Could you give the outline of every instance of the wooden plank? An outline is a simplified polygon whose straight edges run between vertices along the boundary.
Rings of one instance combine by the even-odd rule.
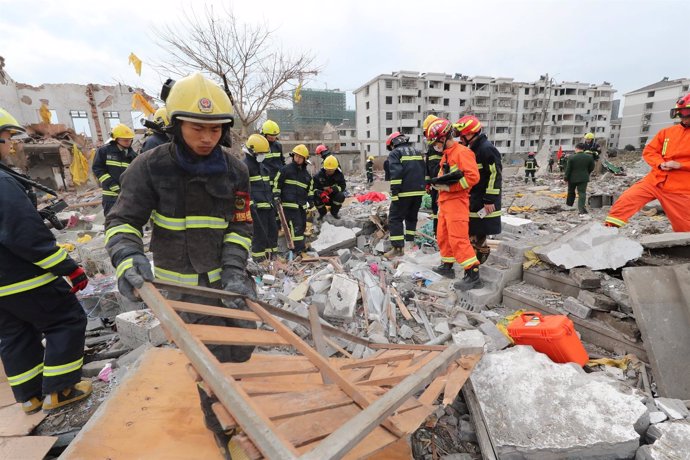
[[[445,387],[448,377],[454,370],[458,368],[456,363],[450,365],[445,375],[438,377],[429,385],[418,399],[421,404],[428,405],[433,405]]]
[[[419,370],[423,366],[434,359],[439,354],[431,352],[427,354],[417,362],[401,369],[397,370],[390,375],[385,377],[373,378],[364,381],[358,382],[358,385],[388,386],[397,384],[403,380],[403,379]]]
[[[321,411],[277,421],[278,430],[297,447],[326,437],[344,424],[348,420],[359,414],[361,409],[356,404],[352,403],[348,405]]]
[[[481,407],[474,391],[471,380],[466,382],[463,388],[463,395],[470,413],[476,431],[478,443],[484,460],[495,460],[498,458],[481,411]]]
[[[24,437],[16,437],[0,438],[0,459],[6,459],[37,460],[43,460],[58,438],[49,436],[26,436]]]
[[[139,295],[152,310],[161,323],[167,334],[185,354],[222,404],[227,408],[232,408],[233,414],[248,435],[265,456],[269,458],[294,459],[297,453],[293,446],[279,433],[275,432],[275,427],[271,421],[261,413],[256,405],[235,380],[223,375],[220,364],[207,348],[187,329],[185,324],[151,283],[145,283],[138,291]],[[259,331],[243,330],[255,333]]]
[[[409,311],[403,302],[401,297],[398,293],[394,286],[390,288],[392,294],[401,313],[406,320],[412,320],[413,318]]]
[[[447,381],[444,389],[443,406],[452,404],[462,388],[470,374],[472,369],[481,358],[481,354],[473,355],[473,359],[469,368],[462,366],[447,375]]]
[[[47,414],[41,411],[27,416],[23,411],[20,404],[13,404],[0,409],[0,437],[25,436],[30,434],[45,418]]]
[[[397,361],[401,361],[411,359],[414,357],[414,353],[402,353],[397,355],[391,356],[371,358],[358,360],[355,362],[341,366],[340,368],[341,370],[359,368],[373,366],[381,364],[386,364]]]
[[[329,338],[324,336],[324,339],[327,344],[336,350],[344,356],[348,358],[353,358],[352,356],[348,351],[341,347],[338,343],[333,340]]]
[[[270,313],[278,317],[309,327],[309,319],[297,314],[269,304],[258,299],[252,299],[246,296],[222,290],[204,287],[182,285],[170,282],[156,280],[153,285],[167,290],[210,298],[225,298],[232,299],[240,297],[249,299],[260,305]],[[321,325],[325,334],[339,337],[354,343],[369,346],[370,342],[367,340],[336,328],[329,325]]]
[[[297,382],[260,381],[252,381],[242,380],[238,382],[246,393],[253,396],[267,394],[273,394],[300,391],[317,390],[325,386],[321,383]]]
[[[260,377],[282,375],[287,375],[311,373],[318,372],[318,369],[311,363],[307,361],[304,362],[287,360],[283,362],[278,361],[254,362],[251,361],[243,363],[222,363],[221,366],[225,374],[237,379],[252,377]]]
[[[171,348],[152,348],[146,352],[112,391],[90,419],[60,458],[72,460],[108,459],[209,459],[218,458],[218,450],[211,432],[205,427],[196,384],[186,371],[188,360],[181,351]]]
[[[348,452],[374,428],[392,413],[423,386],[431,382],[436,376],[445,371],[448,365],[461,356],[463,350],[455,345],[451,345],[442,353],[437,356],[414,374],[409,376],[402,382],[377,400],[366,409],[361,412],[334,431],[315,448],[307,454],[303,456],[303,460],[317,460],[339,458]]]
[[[310,330],[315,347],[319,354],[325,358],[328,358],[328,352],[321,328],[320,319],[316,305],[310,303],[309,308]],[[321,373],[324,383],[327,384],[333,383],[323,371]]]
[[[10,386],[8,382],[2,382],[0,385],[0,408],[15,404],[15,399]]]
[[[393,344],[387,343],[380,344],[372,343],[367,346],[373,349],[394,349],[411,350],[434,351],[444,351],[447,347],[444,345],[430,345],[418,344],[420,345],[412,344]]]
[[[192,303],[177,301],[173,301],[169,300],[168,302],[174,310],[179,311],[219,317],[252,321],[260,321],[259,317],[253,312],[228,308],[218,307]]]
[[[309,358],[315,365],[347,394],[351,397],[356,404],[363,408],[368,407],[371,403],[369,397],[343,376],[336,368],[331,365],[327,359],[323,357],[289,329],[281,322],[271,315],[258,304],[250,300],[246,300],[246,304],[267,324],[272,328],[300,352]],[[397,436],[401,436],[402,434],[398,427],[384,420],[382,423],[383,426]]]
[[[262,330],[206,325],[190,324],[185,326],[192,335],[203,343],[209,345],[245,345],[268,346],[284,346],[289,344],[284,339],[274,332]]]

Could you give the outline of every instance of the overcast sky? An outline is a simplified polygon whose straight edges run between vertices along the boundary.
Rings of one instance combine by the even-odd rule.
[[[217,8],[231,5],[239,18],[251,22],[263,22],[275,30],[276,45],[290,51],[312,52],[323,71],[307,87],[353,90],[379,74],[404,70],[512,77],[520,81],[534,81],[547,72],[559,81],[611,82],[618,91],[615,97],[666,77],[690,77],[686,32],[690,13],[690,2],[670,0],[496,0],[431,2],[425,1],[353,0],[349,1],[297,0],[205,1]],[[43,83],[124,83],[142,87],[155,96],[167,75],[159,75],[147,64],[164,58],[165,52],[156,45],[152,28],[184,21],[184,11],[203,8],[204,1],[156,0],[81,1],[0,0],[0,56],[5,57],[5,69],[14,80],[35,85]],[[145,61],[141,78],[127,62],[130,51]]]

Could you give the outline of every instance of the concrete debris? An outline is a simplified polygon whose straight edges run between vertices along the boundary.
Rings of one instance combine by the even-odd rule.
[[[646,249],[669,248],[669,247],[686,246],[690,245],[690,232],[676,232],[672,233],[667,233],[647,235],[642,236],[639,241],[642,246]]]
[[[628,238],[619,235],[618,229],[604,226],[596,221],[579,226],[558,238],[553,242],[541,247],[537,247],[534,251],[539,258],[554,265],[569,269],[581,266],[585,266],[593,270],[614,269],[620,268],[630,261],[637,259],[642,255],[643,249],[641,244]]]
[[[344,248],[353,248],[356,244],[357,236],[361,229],[357,228],[352,229],[344,227],[333,225],[327,222],[323,222],[318,238],[311,243],[311,248],[320,255],[327,255],[334,252],[339,249]]]
[[[654,412],[650,412],[650,424],[657,424],[665,421],[668,420],[668,416],[662,411],[652,411]]]
[[[567,297],[564,301],[563,308],[568,312],[580,318],[584,319],[588,318],[591,314],[592,310],[588,307],[576,299],[572,297]]]
[[[517,346],[506,350],[485,355],[471,376],[471,381],[480,404],[487,428],[499,458],[580,458],[584,459],[633,458],[639,446],[640,436],[649,426],[649,414],[640,397],[629,391],[622,391],[609,379],[595,378],[568,364],[555,364],[545,355],[535,352],[531,347]]]
[[[662,411],[671,419],[675,420],[679,420],[687,418],[690,413],[684,402],[678,399],[665,398],[655,398],[654,402],[657,407]]]
[[[653,440],[653,444],[640,447],[636,453],[635,460],[671,460],[688,459],[690,450],[690,424],[686,421],[676,421],[672,422],[658,424],[651,426],[647,432],[647,438]]]
[[[276,277],[274,275],[268,274],[266,274],[262,276],[261,281],[264,284],[268,286],[272,286],[275,282],[276,281]]]
[[[575,267],[577,268],[572,268],[569,272],[571,278],[572,278],[576,281],[578,286],[583,289],[595,289],[600,287],[601,283],[601,279],[600,275],[593,271],[583,267]]]
[[[614,300],[609,297],[605,295],[583,289],[579,293],[577,299],[589,308],[604,311],[609,311],[613,310],[617,308],[617,304]]]
[[[404,324],[399,328],[398,333],[398,335],[404,339],[411,339],[414,335],[415,334],[414,330],[405,324]]]
[[[359,287],[357,282],[343,275],[334,275],[328,295],[328,302],[323,313],[325,317],[346,320],[354,319],[355,309],[359,293]]]
[[[468,350],[467,353],[475,353],[483,351],[487,340],[480,330],[473,329],[473,330],[462,331],[452,334],[452,339],[454,343],[464,349]]]
[[[481,332],[489,338],[488,345],[489,351],[496,351],[501,350],[511,345],[510,341],[493,323],[489,322],[483,322],[478,328]]]
[[[134,349],[146,343],[157,346],[167,342],[163,329],[159,321],[150,310],[143,310],[127,312],[117,315],[115,322],[120,339],[123,344],[129,348]]]

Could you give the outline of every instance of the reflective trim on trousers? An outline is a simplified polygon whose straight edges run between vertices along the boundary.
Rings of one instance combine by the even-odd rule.
[[[7,379],[10,386],[17,386],[25,383],[42,374],[45,364],[41,363],[29,370],[20,374],[13,376],[7,376]]]
[[[78,370],[82,367],[83,363],[83,357],[79,358],[79,359],[67,364],[56,366],[45,366],[43,372],[43,377],[53,377],[66,374]]]

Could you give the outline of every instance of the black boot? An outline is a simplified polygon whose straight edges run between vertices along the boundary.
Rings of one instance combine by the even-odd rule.
[[[454,283],[454,288],[459,291],[466,291],[481,288],[483,284],[479,276],[479,267],[477,266],[467,270],[466,269],[463,279],[458,281]]]
[[[454,263],[441,263],[439,266],[432,269],[435,272],[447,278],[451,278],[451,279],[455,277],[455,272],[453,268]]]

